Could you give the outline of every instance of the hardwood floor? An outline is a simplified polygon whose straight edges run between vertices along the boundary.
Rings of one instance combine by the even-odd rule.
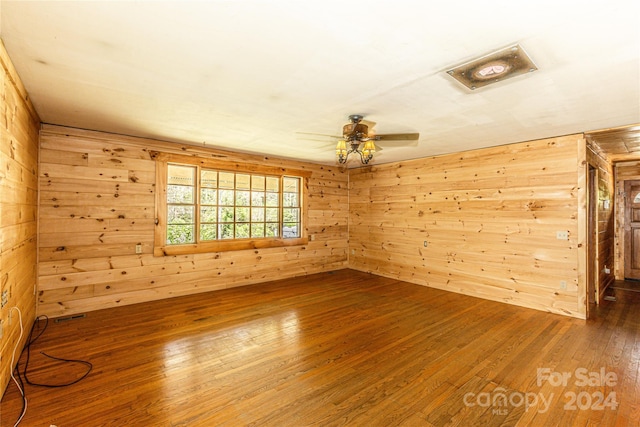
[[[640,293],[615,289],[617,302],[604,301],[593,320],[585,321],[455,294],[349,270],[339,271],[88,313],[85,318],[50,324],[31,350],[29,380],[52,383],[69,381],[84,372],[84,366],[53,361],[40,354],[91,361],[94,369],[87,378],[72,386],[61,388],[25,387],[29,405],[21,426],[80,426],[397,426],[637,426],[640,418]],[[21,398],[15,385],[11,382],[1,402],[1,426],[13,425],[21,410]],[[581,385],[586,376],[592,384]]]

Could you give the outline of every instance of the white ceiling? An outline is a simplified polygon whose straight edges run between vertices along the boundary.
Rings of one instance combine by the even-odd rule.
[[[313,141],[299,132],[339,135],[348,115],[358,113],[377,123],[376,133],[420,132],[419,144],[411,147],[386,147],[375,156],[376,164],[579,132],[640,123],[640,2],[635,0],[577,1],[428,1],[236,0],[186,1],[0,1],[0,36],[43,122],[300,159],[331,164],[335,163],[334,139],[320,137]],[[518,42],[540,70],[471,92],[446,74],[447,68]]]

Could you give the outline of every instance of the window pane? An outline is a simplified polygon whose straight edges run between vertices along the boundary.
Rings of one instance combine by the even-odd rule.
[[[251,202],[252,206],[265,206],[265,194],[262,192],[252,192],[251,197]]]
[[[202,206],[200,212],[200,221],[203,223],[209,223],[216,222],[217,215],[217,208],[214,206]]]
[[[194,206],[169,205],[168,207],[168,211],[167,224],[195,224]]]
[[[206,169],[193,163],[189,165],[167,164],[166,206],[167,218],[167,245],[191,244],[219,240],[278,238],[293,238],[301,236],[302,178],[293,176],[270,176],[257,174]]]
[[[255,224],[251,224],[251,237],[258,238],[264,237],[265,233],[265,225],[262,223],[253,223]]]
[[[240,174],[236,174],[236,184],[235,188],[239,190],[250,190],[250,175]]]
[[[234,208],[232,207],[220,207],[219,210],[219,221],[222,222],[233,222],[234,220]]]
[[[249,224],[247,223],[238,223],[240,224],[236,224],[236,231],[235,238],[249,238]]]
[[[167,185],[167,203],[184,204],[194,204],[194,195],[195,187],[184,186],[178,185]]]
[[[267,222],[275,222],[279,221],[278,209],[276,208],[267,208],[266,211],[266,218],[265,218]]]
[[[186,244],[195,242],[194,237],[194,224],[188,225],[167,225],[167,244],[171,245],[176,244]]]
[[[297,208],[286,208],[284,209],[283,210],[283,221],[286,222],[299,222],[299,209]]]
[[[266,177],[266,190],[270,192],[278,192],[279,190],[279,178],[277,177]]]
[[[234,225],[232,224],[219,224],[218,228],[219,238],[222,239],[233,239],[234,237]]]
[[[279,194],[277,193],[267,193],[266,196],[266,205],[269,206],[279,206]]]
[[[292,238],[299,237],[299,227],[297,223],[284,223],[283,226],[283,237],[286,238]]]
[[[201,203],[204,204],[211,205],[215,205],[217,202],[217,190],[214,189],[204,188],[202,189],[201,190]]]
[[[265,189],[265,176],[253,175],[252,178],[252,184],[251,186],[252,190],[259,191],[264,191]]]
[[[216,239],[216,235],[217,225],[215,224],[201,224],[200,229],[200,239],[203,241],[210,240],[214,240]]]
[[[298,207],[298,194],[296,193],[284,193],[283,196],[283,206],[288,207]]]
[[[266,226],[266,237],[279,237],[278,231],[279,227],[279,223],[267,223]]]
[[[192,166],[182,166],[168,164],[167,185],[174,185],[195,186],[195,174],[196,168]]]
[[[220,205],[229,206],[233,206],[234,204],[234,191],[232,190],[219,190],[219,203]]]
[[[219,172],[219,188],[230,189],[231,189],[235,188],[234,177],[235,174],[230,172]]]
[[[283,191],[285,192],[289,192],[298,193],[299,191],[299,184],[300,178],[284,177],[283,180]]]
[[[238,207],[240,208],[236,208],[236,222],[249,222],[249,212],[250,208],[246,207]]]
[[[254,222],[264,222],[265,220],[265,209],[263,208],[252,208],[251,211],[251,221]]]
[[[236,191],[236,206],[249,206],[250,204],[249,199],[250,201],[250,192],[248,191]]]
[[[211,170],[203,170],[205,169],[201,170],[201,186],[207,188],[217,188],[217,171]]]

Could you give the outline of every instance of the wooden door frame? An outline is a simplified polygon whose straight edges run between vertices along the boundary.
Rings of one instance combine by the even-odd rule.
[[[590,164],[587,164],[587,249],[586,276],[586,314],[589,319],[591,304],[599,304],[600,296],[599,294],[598,253],[598,189],[597,185],[598,179],[598,168]]]
[[[630,263],[634,254],[632,248],[632,238],[629,234],[631,227],[632,218],[629,217],[629,206],[633,203],[630,192],[628,189],[634,181],[640,183],[640,179],[629,179],[622,182],[624,198],[623,197],[624,203],[622,207],[622,215],[623,222],[622,233],[624,242],[623,251],[623,264],[622,268],[623,278],[626,280],[638,280],[638,277],[630,277],[629,272],[631,268]]]

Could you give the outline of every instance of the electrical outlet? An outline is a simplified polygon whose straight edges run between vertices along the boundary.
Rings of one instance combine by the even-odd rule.
[[[567,231],[557,231],[556,234],[556,238],[559,240],[568,240],[569,238],[569,232]]]
[[[352,249],[351,251],[351,255],[355,255],[355,249]]]
[[[424,239],[423,245],[424,247],[428,247],[428,242],[425,240]]]
[[[142,245],[143,244],[139,243],[137,244],[136,245],[135,250],[136,254],[142,254]]]
[[[563,281],[560,281],[560,287],[562,290],[566,290],[567,288],[567,282],[565,280],[561,280]]]

